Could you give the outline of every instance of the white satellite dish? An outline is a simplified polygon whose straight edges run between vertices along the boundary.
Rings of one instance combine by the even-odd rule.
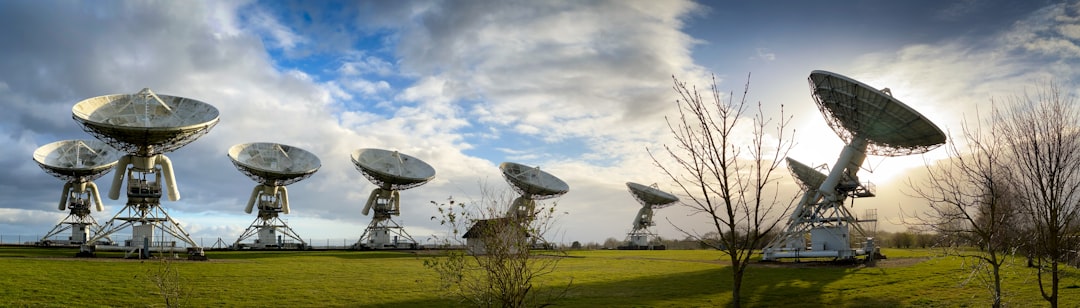
[[[788,157],[786,161],[790,171],[804,191],[817,190],[826,179],[828,176],[816,169]]]
[[[73,117],[89,134],[128,154],[121,157],[117,163],[109,198],[115,200],[119,199],[125,176],[129,179],[126,186],[127,204],[116,216],[103,226],[103,230],[92,242],[131,225],[133,229],[133,239],[126,249],[130,253],[138,252],[142,256],[148,256],[155,230],[167,233],[188,244],[187,251],[191,259],[205,259],[202,249],[160,206],[160,200],[163,180],[170,200],[177,201],[180,197],[173,174],[172,162],[163,154],[177,149],[204,135],[219,122],[219,112],[215,107],[200,101],[182,97],[156,94],[147,87],[135,94],[120,94],[100,96],[83,100],[75,104],[72,109]],[[93,256],[95,247],[83,244],[80,256]]]
[[[660,209],[672,205],[679,200],[676,196],[658,189],[655,184],[648,186],[631,182],[627,182],[626,185],[634,197],[642,204],[653,209]]]
[[[530,217],[535,214],[535,200],[540,200],[554,198],[569,192],[569,185],[555,176],[542,170],[538,167],[531,167],[521,164],[510,162],[502,162],[499,167],[502,172],[503,177],[510,183],[512,188],[517,192],[522,195],[514,200],[509,210],[508,214],[516,217]]]
[[[416,187],[424,184],[434,178],[435,170],[428,164],[417,158],[396,151],[368,148],[362,148],[352,152],[351,158],[357,170],[361,172],[367,179],[378,186],[371,193],[362,211],[362,215],[367,215],[374,209],[372,221],[361,236],[355,247],[359,249],[383,249],[416,248],[417,242],[391,217],[400,215],[400,191]]]
[[[34,151],[33,156],[34,161],[46,172],[68,182],[86,182],[95,180],[108,172],[116,163],[118,158],[123,154],[102,141],[94,140],[63,140],[43,145]]]
[[[858,223],[871,221],[856,219],[843,204],[846,198],[874,197],[870,187],[859,182],[857,174],[867,154],[894,156],[924,153],[945,144],[946,136],[935,124],[891,95],[844,76],[826,71],[813,71],[808,78],[814,99],[832,129],[847,143],[833,168],[827,176],[789,158],[789,165],[806,192],[792,213],[786,229],[763,249],[763,260],[775,260],[780,258],[825,257],[840,259],[851,259],[860,255],[876,256],[877,249],[872,240],[868,240],[862,249],[850,249],[850,226],[865,234]],[[805,241],[808,234],[811,242],[809,250]]]
[[[90,239],[90,231],[99,229],[97,222],[91,215],[90,204],[93,203],[96,210],[100,212],[104,209],[97,186],[93,181],[110,171],[122,154],[103,142],[96,140],[64,140],[43,145],[34,151],[33,160],[46,172],[65,181],[61,198],[58,207],[59,211],[70,210],[70,213],[42,238],[42,243],[84,244]],[[66,242],[49,240],[54,236],[71,229],[71,236]]]
[[[287,190],[285,186],[310,177],[320,168],[321,164],[317,156],[303,149],[276,143],[245,143],[232,146],[227,150],[227,155],[237,169],[258,183],[253,189],[245,210],[249,215],[257,203],[259,211],[256,218],[234,243],[234,248],[241,248],[241,241],[256,235],[260,236],[253,245],[246,245],[247,247],[266,248],[304,248],[306,243],[287,223],[278,217],[279,213],[290,214],[290,208]],[[277,237],[278,232],[300,243],[298,244],[279,241]]]
[[[195,140],[209,131],[219,120],[219,111],[211,105],[197,100],[182,97],[166,95],[158,95],[148,88],[134,94],[119,94],[99,96],[80,101],[73,108],[73,118],[87,131],[96,137],[125,152],[145,156],[171,152]]]
[[[232,146],[227,153],[236,168],[256,182],[270,186],[286,186],[309,177],[321,168],[321,163],[318,157],[311,153],[302,149],[286,145],[274,143],[245,143]]]
[[[503,176],[512,186],[517,192],[533,200],[542,200],[557,197],[568,192],[569,188],[568,184],[555,176],[542,170],[538,167],[531,167],[521,164],[510,162],[504,162],[499,166]]]
[[[369,148],[355,150],[350,157],[356,168],[373,183],[386,190],[402,190],[422,185],[435,177],[435,169],[428,164],[417,158],[394,151]]]
[[[655,184],[648,186],[631,182],[626,183],[629,190],[634,197],[642,206],[638,212],[633,222],[633,229],[628,233],[627,238],[629,245],[617,247],[620,249],[639,250],[661,250],[665,249],[664,245],[654,244],[656,235],[648,229],[655,225],[653,218],[654,210],[670,206],[679,201],[677,197],[669,193],[658,189]]]

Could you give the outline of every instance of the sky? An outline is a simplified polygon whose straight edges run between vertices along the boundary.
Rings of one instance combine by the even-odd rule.
[[[1056,1],[961,0],[957,1],[595,1],[3,1],[0,9],[0,145],[0,235],[33,237],[47,232],[68,213],[55,210],[63,182],[44,173],[31,159],[34,149],[57,140],[92,139],[71,118],[71,107],[82,99],[109,94],[134,93],[147,86],[158,93],[202,100],[220,110],[220,123],[205,136],[168,155],[173,162],[181,200],[162,204],[197,241],[234,241],[254,218],[242,210],[255,183],[233,168],[225,152],[232,145],[250,142],[274,142],[299,147],[318,155],[323,166],[311,178],[288,186],[292,213],[282,216],[299,235],[316,242],[327,239],[357,239],[371,219],[359,213],[373,187],[353,166],[348,155],[359,147],[395,150],[421,159],[436,168],[437,176],[426,185],[402,191],[402,215],[395,218],[421,244],[445,230],[429,218],[438,214],[431,202],[480,200],[484,191],[510,190],[497,168],[505,160],[539,167],[569,183],[570,192],[551,201],[561,214],[549,241],[590,243],[625,237],[640,206],[626,189],[625,182],[637,182],[679,194],[647,154],[673,142],[664,118],[676,114],[672,77],[707,90],[712,75],[725,95],[750,83],[749,99],[778,120],[780,110],[791,117],[796,143],[789,156],[809,165],[833,164],[843,145],[813,104],[806,78],[813,69],[835,72],[879,88],[889,87],[895,96],[953,135],[964,120],[977,122],[992,100],[1002,100],[1052,80],[1072,92],[1080,70],[1080,3]],[[943,147],[920,156],[868,158],[860,177],[875,184],[878,197],[855,200],[853,212],[878,209],[880,230],[903,231],[900,211],[916,211],[926,203],[904,194],[908,181],[918,181],[923,165],[947,157]],[[697,233],[710,232],[708,218],[680,205],[656,211],[656,233],[667,238],[685,238],[674,226]],[[122,200],[105,200],[105,211],[92,214],[104,223],[122,207]],[[784,170],[784,193],[798,193]],[[97,182],[106,191],[111,174]]]

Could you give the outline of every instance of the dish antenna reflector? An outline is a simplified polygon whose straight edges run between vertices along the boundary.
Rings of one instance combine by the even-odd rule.
[[[72,107],[73,118],[86,131],[98,139],[127,154],[121,157],[117,163],[109,198],[115,200],[119,198],[121,189],[126,187],[127,201],[125,207],[103,226],[103,231],[90,242],[94,242],[131,225],[133,229],[133,239],[125,245],[129,255],[136,252],[148,258],[151,247],[160,251],[175,249],[163,247],[168,243],[153,243],[155,229],[167,233],[188,245],[187,251],[191,259],[205,259],[202,249],[160,206],[163,180],[170,200],[177,201],[180,197],[174,178],[171,160],[163,154],[177,149],[204,135],[218,123],[218,110],[209,104],[196,100],[182,97],[156,94],[147,87],[135,94],[116,94],[88,98],[77,103]],[[83,244],[79,256],[93,256],[96,246]],[[128,177],[127,186],[123,185],[124,177]]]
[[[633,222],[633,228],[627,235],[628,246],[620,246],[619,249],[630,250],[662,250],[666,248],[664,245],[658,245],[651,244],[656,242],[656,234],[650,231],[650,227],[655,226],[653,219],[654,210],[664,208],[672,205],[679,201],[677,197],[669,193],[658,189],[656,184],[648,186],[632,182],[627,182],[626,185],[633,196],[642,206]]]
[[[400,215],[400,191],[420,186],[434,178],[435,170],[428,164],[417,158],[396,151],[368,148],[364,148],[353,151],[351,158],[354,165],[367,179],[378,187],[373,189],[362,211],[362,215],[367,215],[374,210],[371,222],[354,247],[358,249],[388,249],[405,248],[414,249],[417,245],[416,241],[391,217]]]
[[[502,162],[499,167],[503,176],[515,191],[522,196],[515,198],[507,215],[518,217],[530,217],[535,215],[535,201],[553,198],[560,196],[568,192],[569,188],[568,184],[555,176],[542,170],[538,167],[532,167],[521,164],[510,162]]]
[[[817,189],[826,180],[827,176],[818,170],[788,157],[786,160],[790,173],[794,176],[800,186],[804,191]]]
[[[924,153],[943,145],[947,137],[938,127],[925,117],[893,97],[890,91],[884,92],[842,75],[820,70],[812,72],[808,78],[813,98],[832,129],[847,143],[836,163],[827,175],[788,158],[789,167],[804,189],[804,195],[792,213],[784,232],[767,245],[763,252],[763,260],[806,257],[829,257],[839,259],[852,259],[857,256],[878,254],[872,238],[868,240],[861,249],[852,249],[850,245],[850,228],[854,227],[860,234],[866,234],[859,223],[872,221],[856,219],[843,204],[846,198],[874,197],[871,185],[859,182],[857,174],[867,154],[886,156],[897,156]],[[808,234],[810,239],[809,249],[805,240]]]
[[[83,244],[89,241],[92,230],[97,231],[101,228],[91,214],[91,202],[99,213],[104,210],[99,191],[94,181],[110,171],[122,154],[105,143],[97,140],[64,140],[43,145],[33,152],[33,159],[45,172],[65,181],[61,198],[58,207],[59,211],[70,210],[69,214],[41,239],[40,243],[46,245],[59,243],[49,238],[71,229],[71,236],[63,244]]]
[[[310,177],[320,168],[321,164],[317,156],[303,149],[276,143],[242,143],[228,148],[227,155],[238,170],[258,183],[253,189],[245,210],[249,215],[258,204],[258,214],[256,218],[234,243],[233,248],[238,249],[242,247],[241,241],[259,235],[254,245],[246,245],[249,247],[264,248],[282,248],[286,247],[302,249],[306,247],[306,242],[283,221],[279,218],[279,214],[290,214],[290,208],[287,190],[285,186]],[[300,243],[290,243],[278,239],[278,232]]]

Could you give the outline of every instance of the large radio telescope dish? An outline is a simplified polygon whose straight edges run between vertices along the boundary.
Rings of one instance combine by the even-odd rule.
[[[320,159],[316,155],[302,149],[283,144],[258,142],[259,143],[244,143],[235,145],[229,148],[228,156],[237,169],[258,183],[269,186],[285,186],[307,178],[316,172],[321,166]]]
[[[520,194],[534,200],[539,200],[557,197],[568,192],[569,188],[568,184],[555,176],[539,169],[539,167],[533,167],[511,162],[504,162],[499,166],[505,179],[512,184],[511,186]]]
[[[363,148],[354,151],[351,156],[352,161],[357,169],[370,181],[383,189],[390,190],[403,190],[419,186],[431,180],[435,175],[435,168],[417,158],[394,151],[370,148]]]
[[[33,156],[34,161],[46,172],[68,182],[89,182],[95,180],[110,171],[123,154],[102,141],[96,140],[63,140],[43,145],[34,151]]]
[[[801,187],[805,190],[810,191],[817,190],[826,179],[827,175],[809,166],[795,160],[789,157],[786,160],[789,170],[794,176]]]
[[[72,108],[73,118],[89,133],[118,149],[128,153],[149,156],[173,151],[191,142],[208,132],[219,121],[219,111],[211,105],[197,100],[182,97],[156,94],[149,89],[144,89],[137,94],[117,94],[100,96],[86,99],[79,102]]]
[[[808,78],[814,99],[832,129],[848,144],[858,137],[867,140],[867,153],[884,156],[898,156],[924,153],[944,144],[946,137],[943,131],[921,114],[890,95],[847,77],[827,71],[814,70]]]
[[[677,197],[669,193],[665,192],[653,187],[631,182],[627,182],[626,185],[636,200],[637,200],[644,205],[654,209],[658,209],[670,206],[679,201]]]

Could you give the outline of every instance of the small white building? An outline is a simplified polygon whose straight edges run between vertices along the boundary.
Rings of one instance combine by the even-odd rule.
[[[524,227],[518,222],[511,218],[496,218],[492,219],[476,220],[463,236],[466,240],[466,250],[469,254],[476,255],[483,255],[488,254],[489,249],[506,249],[511,254],[517,253],[521,249],[529,249],[531,243],[527,240],[530,236]]]

